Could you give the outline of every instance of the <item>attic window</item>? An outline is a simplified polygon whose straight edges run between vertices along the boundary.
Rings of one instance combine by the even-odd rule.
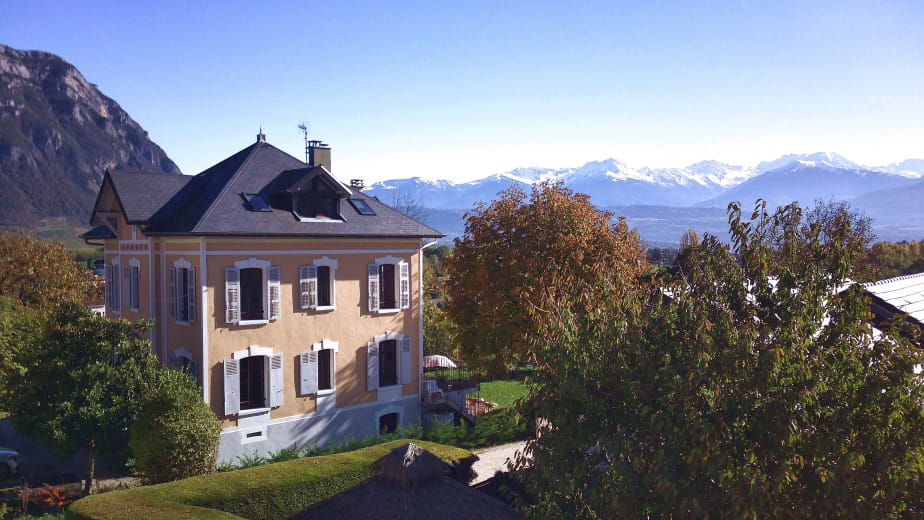
[[[301,218],[324,219],[340,219],[339,208],[340,196],[325,182],[320,177],[315,177],[310,183],[308,189],[296,192],[293,196],[293,204],[296,215]]]
[[[352,198],[348,200],[360,215],[374,215],[376,214],[372,208],[368,204],[365,200],[361,199],[356,199]]]
[[[266,212],[270,212],[273,210],[271,208],[263,198],[263,197],[257,194],[252,194],[242,193],[241,195],[245,200],[251,211]]]

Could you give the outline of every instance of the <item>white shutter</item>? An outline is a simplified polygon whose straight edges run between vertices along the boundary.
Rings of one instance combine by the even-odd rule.
[[[279,353],[270,356],[270,386],[269,407],[277,407],[282,405],[283,399],[283,354]]]
[[[412,380],[412,361],[413,357],[412,346],[412,339],[409,337],[405,337],[401,340],[400,347],[400,357],[399,361],[400,365],[400,382],[402,385],[410,383]]]
[[[169,295],[171,307],[170,315],[171,319],[176,320],[178,315],[178,296],[176,286],[177,274],[178,270],[174,267],[171,267],[169,277]]]
[[[314,351],[305,352],[300,355],[300,395],[316,394],[318,391],[318,353]]]
[[[238,323],[240,320],[240,291],[239,274],[236,268],[225,268],[225,275],[226,309],[226,323]]]
[[[377,312],[379,308],[379,265],[374,263],[368,265],[368,310],[371,312]]]
[[[196,272],[194,268],[189,268],[188,271],[187,281],[188,285],[187,290],[188,298],[186,302],[187,310],[188,322],[192,322],[196,321],[196,300],[197,289]]]
[[[277,266],[272,266],[269,271],[268,290],[269,314],[269,320],[278,320],[280,317],[280,291],[280,268]]]
[[[233,359],[226,359],[224,362],[224,401],[225,415],[230,415],[239,413],[240,409],[240,398],[239,394],[240,390],[239,360]]]
[[[406,309],[410,307],[409,273],[409,265],[406,261],[399,263],[399,281],[400,303],[399,307],[402,309]]]
[[[367,349],[367,390],[377,390],[379,387],[379,379],[378,344],[374,342],[369,342]]]
[[[313,308],[317,308],[317,270],[315,266],[300,266],[300,285],[301,309]]]

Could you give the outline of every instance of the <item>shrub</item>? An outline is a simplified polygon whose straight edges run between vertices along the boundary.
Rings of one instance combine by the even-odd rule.
[[[146,391],[138,420],[132,425],[130,433],[130,446],[137,468],[144,483],[160,483],[213,472],[216,466],[220,428],[220,424],[208,406],[201,398],[198,386],[187,374],[174,369],[161,369]]]
[[[254,518],[287,518],[316,502],[323,500],[371,476],[372,463],[409,440],[399,439],[348,453],[298,459],[241,470],[194,477],[185,480],[89,496],[74,503],[66,510],[67,518],[74,520],[113,520],[131,518],[143,518],[153,520],[184,518],[216,519]],[[473,460],[471,453],[463,450],[422,441],[413,441],[440,458],[460,473],[468,471]]]

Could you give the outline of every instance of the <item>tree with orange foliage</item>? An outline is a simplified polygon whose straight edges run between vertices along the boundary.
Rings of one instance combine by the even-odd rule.
[[[576,312],[597,306],[603,288],[612,291],[634,286],[646,267],[646,253],[636,232],[630,229],[623,218],[614,221],[612,213],[600,210],[591,204],[588,195],[573,192],[559,183],[541,183],[533,187],[531,194],[515,188],[501,192],[499,199],[489,204],[480,203],[466,217],[465,236],[456,239],[453,253],[447,263],[447,310],[466,361],[497,375],[522,363],[537,362],[528,346],[530,337],[543,332],[554,314],[549,311],[566,306]]]

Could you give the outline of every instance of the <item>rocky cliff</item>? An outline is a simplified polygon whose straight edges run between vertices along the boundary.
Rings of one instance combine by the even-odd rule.
[[[0,226],[12,225],[29,227],[46,217],[65,217],[70,223],[86,226],[105,169],[120,169],[180,173],[178,168],[162,149],[149,139],[145,130],[114,101],[104,95],[73,66],[57,56],[39,51],[21,51],[0,45]]]

